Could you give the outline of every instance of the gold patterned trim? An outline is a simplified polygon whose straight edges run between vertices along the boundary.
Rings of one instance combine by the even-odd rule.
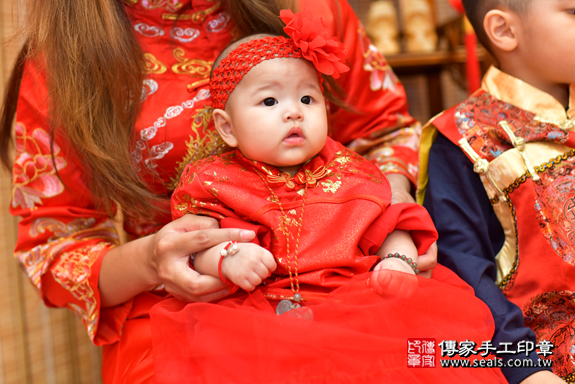
[[[574,384],[575,382],[575,373],[572,373],[564,377],[560,377],[568,384]]]
[[[515,229],[516,243],[516,247],[513,267],[498,284],[500,289],[504,290],[516,272],[518,267],[519,261],[518,238],[516,215],[515,209],[509,197],[511,193],[521,186],[532,174],[528,171],[515,180],[509,187],[505,188],[504,193],[508,199],[508,203]],[[575,150],[570,151],[562,154],[542,165],[534,167],[534,172],[541,173],[548,169],[557,165],[575,155]]]
[[[460,147],[467,155],[471,159],[474,164],[474,172],[479,174],[486,178],[497,192],[499,200],[505,202],[507,198],[501,189],[492,176],[489,172],[489,162],[485,159],[481,158],[468,142],[466,138],[462,138],[458,143]]]
[[[524,161],[525,165],[527,169],[531,175],[534,181],[541,180],[537,174],[534,170],[532,165],[525,153],[525,141],[522,137],[518,137],[513,131],[509,125],[506,120],[498,121],[498,124],[504,131],[507,134],[511,141],[513,146],[518,150]]]
[[[517,226],[516,211],[512,202],[509,195],[512,192],[527,180],[527,176],[523,175],[522,177],[518,179],[511,185],[505,189],[505,193],[506,199],[511,215],[515,238],[514,257],[512,266],[510,270],[501,279],[498,283],[498,287],[503,291],[507,288],[512,288],[508,286],[509,282],[511,281],[517,271],[519,264],[518,230]],[[500,266],[498,264],[498,275],[501,270]],[[499,261],[500,252],[496,258]],[[498,276],[498,281],[500,277]]]
[[[190,20],[192,19],[192,15],[188,14],[181,14],[167,13],[163,13],[161,17],[162,17],[163,20],[169,20],[173,21],[178,20]]]

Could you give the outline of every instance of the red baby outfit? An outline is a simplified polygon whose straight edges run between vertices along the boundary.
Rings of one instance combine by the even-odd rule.
[[[435,229],[425,209],[417,204],[390,204],[391,192],[387,180],[373,164],[330,138],[318,155],[303,165],[293,178],[266,164],[246,159],[239,151],[203,160],[187,166],[172,198],[172,212],[175,219],[189,213],[211,216],[220,220],[222,226],[257,230],[257,242],[272,252],[279,267],[263,284],[251,293],[240,291],[216,304],[184,303],[172,298],[153,307],[151,315],[154,338],[154,361],[158,380],[164,383],[190,382],[197,383],[327,383],[336,380],[353,383],[410,382],[434,383],[457,382],[505,382],[498,369],[468,370],[446,369],[412,370],[406,368],[407,338],[417,335],[442,339],[475,339],[478,343],[491,337],[493,324],[489,311],[453,273],[440,266],[434,272],[434,279],[430,280],[403,273],[384,271],[379,275],[368,272],[381,260],[375,254],[389,233],[396,229],[409,231],[421,255],[436,239]],[[300,290],[304,307],[313,311],[313,320],[294,317],[289,312],[280,316],[276,315],[275,308],[279,300],[293,297],[287,267],[296,242],[300,244],[297,260]],[[288,241],[292,248],[288,255]]]

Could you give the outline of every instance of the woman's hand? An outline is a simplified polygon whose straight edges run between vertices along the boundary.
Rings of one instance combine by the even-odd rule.
[[[193,302],[202,301],[207,302],[217,300],[229,295],[229,285],[225,284],[218,278],[206,275],[201,275],[189,267],[189,255],[196,252],[205,250],[223,242],[232,241],[244,242],[252,240],[256,234],[252,231],[236,229],[220,229],[217,220],[207,217],[188,214],[172,222],[164,227],[154,235],[153,248],[150,259],[150,264],[157,272],[158,279],[156,283],[163,283],[166,291],[183,301]]]
[[[431,278],[433,270],[437,264],[437,252],[438,254],[437,242],[434,242],[430,247],[425,254],[418,256],[418,266],[420,270],[419,276],[429,278]]]
[[[189,255],[227,241],[247,242],[256,237],[253,231],[234,229],[220,229],[217,220],[207,217],[191,215],[186,215],[165,226],[155,234],[135,240],[109,250],[102,261],[98,285],[102,307],[109,307],[124,303],[138,294],[163,283],[166,290],[180,300],[189,302],[218,300],[229,294],[229,286],[214,277],[201,275],[189,267]]]
[[[388,174],[386,176],[390,184],[392,195],[391,204],[402,203],[415,203],[414,199],[411,195],[411,183],[407,177],[402,174],[396,173]]]

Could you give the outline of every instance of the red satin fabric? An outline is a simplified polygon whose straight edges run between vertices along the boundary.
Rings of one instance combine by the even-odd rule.
[[[156,380],[160,383],[432,383],[507,383],[498,369],[426,368],[407,368],[407,338],[435,338],[438,344],[443,340],[473,340],[480,346],[482,341],[491,339],[494,327],[491,315],[487,307],[475,297],[471,289],[446,268],[438,265],[432,280],[397,272],[369,273],[354,277],[347,283],[329,294],[328,298],[308,305],[314,313],[314,321],[274,314],[276,302],[266,300],[259,289],[250,294],[241,293],[217,303],[203,303],[187,304],[174,299],[166,300],[154,307],[151,312]]]

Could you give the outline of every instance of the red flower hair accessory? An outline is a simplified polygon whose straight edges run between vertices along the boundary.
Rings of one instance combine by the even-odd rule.
[[[213,103],[213,107],[217,109],[224,109],[229,96],[244,76],[255,66],[263,61],[278,58],[302,58],[312,62],[318,72],[319,82],[323,92],[321,73],[338,78],[341,73],[350,69],[344,63],[347,52],[341,43],[334,38],[330,38],[326,30],[324,30],[320,18],[313,18],[311,12],[307,11],[294,14],[290,11],[281,10],[280,17],[286,24],[284,31],[292,38],[288,39],[282,36],[271,36],[252,40],[241,44],[229,53],[227,57],[221,61],[219,66],[213,70],[210,85]]]
[[[328,31],[323,28],[322,21],[320,17],[314,17],[310,11],[303,11],[295,14],[290,10],[280,10],[280,18],[287,24],[283,31],[294,40],[294,45],[301,50],[304,58],[312,62],[316,69],[323,74],[339,78],[340,73],[347,72],[350,68],[344,64],[347,55],[347,51],[343,45],[334,37],[329,36]]]

